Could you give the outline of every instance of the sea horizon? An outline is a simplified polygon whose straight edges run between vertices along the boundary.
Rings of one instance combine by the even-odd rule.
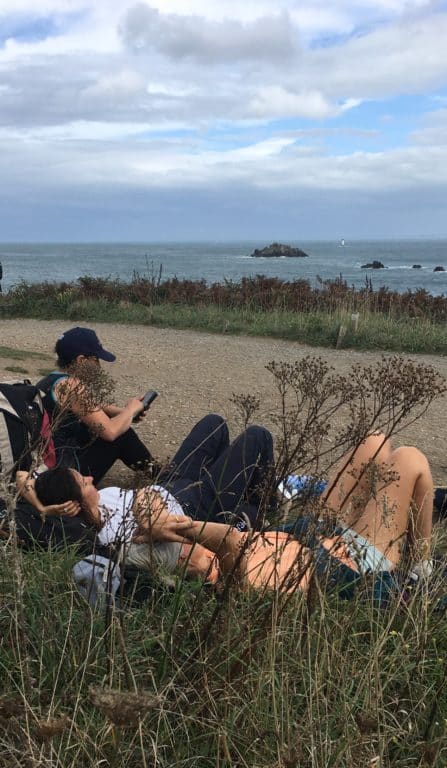
[[[22,282],[72,282],[85,275],[130,281],[135,275],[157,279],[175,278],[211,282],[239,281],[243,278],[261,274],[287,281],[307,279],[316,288],[322,280],[330,280],[341,276],[349,284],[358,288],[364,286],[366,276],[370,279],[375,290],[384,287],[397,291],[424,289],[434,295],[447,294],[447,238],[418,239],[414,238],[394,239],[349,239],[345,237],[336,239],[304,240],[231,240],[85,241],[41,241],[0,243],[0,261],[3,267],[2,287],[4,292]],[[267,246],[272,242],[283,242],[300,248],[308,254],[308,258],[279,257],[252,257],[253,250]],[[379,261],[384,264],[384,269],[365,269],[364,264]],[[446,272],[433,272],[436,266],[442,266]]]
[[[335,243],[340,244],[341,240],[345,240],[345,246],[351,243],[380,242],[447,242],[447,234],[443,235],[417,236],[361,237],[348,238],[343,236],[306,238],[283,238],[275,236],[268,238],[261,238],[257,236],[240,238],[171,238],[150,240],[146,239],[71,239],[17,239],[0,241],[0,249],[5,246],[30,245],[86,245],[93,244],[97,245],[122,244],[136,245],[157,244],[199,244],[216,243],[223,244],[246,243],[262,243],[266,246],[275,242],[286,244],[309,243]]]

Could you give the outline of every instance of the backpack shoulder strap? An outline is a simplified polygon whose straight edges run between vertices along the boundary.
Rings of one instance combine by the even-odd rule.
[[[36,386],[39,391],[45,396],[51,396],[54,400],[53,395],[54,387],[60,380],[68,378],[68,374],[57,371],[54,371],[49,374],[37,382]]]

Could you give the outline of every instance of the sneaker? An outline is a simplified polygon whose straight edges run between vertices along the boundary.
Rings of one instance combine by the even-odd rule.
[[[312,476],[290,474],[278,484],[278,492],[284,499],[289,500],[301,497],[312,496],[317,496],[321,495],[327,486],[327,482]]]

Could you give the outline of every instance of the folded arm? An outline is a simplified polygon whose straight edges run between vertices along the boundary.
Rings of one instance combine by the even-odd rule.
[[[158,492],[148,488],[142,488],[136,494],[132,511],[138,526],[132,540],[137,543],[152,541],[185,542],[186,533],[191,529],[193,522],[189,517],[172,514],[168,511],[166,503]]]
[[[42,516],[63,515],[71,517],[77,515],[80,510],[80,506],[78,502],[74,501],[68,501],[61,504],[56,504],[45,506],[39,500],[35,492],[34,485],[34,480],[28,472],[22,471],[16,472],[16,487],[18,495],[37,509]]]
[[[60,405],[67,408],[78,416],[81,421],[94,433],[101,437],[104,441],[112,442],[118,437],[126,432],[132,424],[133,420],[139,418],[143,408],[142,401],[138,398],[131,398],[123,408],[113,405],[93,407],[85,393],[85,389],[80,381],[73,377],[62,381],[54,390]]]

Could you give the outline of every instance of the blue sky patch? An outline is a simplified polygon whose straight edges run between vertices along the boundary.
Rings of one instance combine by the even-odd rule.
[[[73,23],[81,19],[84,14],[78,13],[67,14],[49,15],[43,16],[37,15],[33,17],[28,14],[13,14],[0,18],[0,45],[3,45],[10,38],[22,43],[31,42],[36,42],[64,34]]]

